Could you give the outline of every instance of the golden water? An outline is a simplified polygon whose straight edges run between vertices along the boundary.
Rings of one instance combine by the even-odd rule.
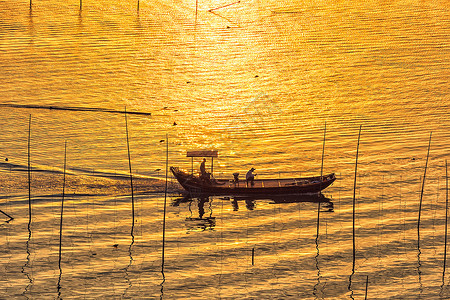
[[[445,164],[449,147],[449,11],[446,1],[392,1],[388,2],[264,1],[199,1],[197,19],[194,1],[143,1],[137,2],[84,1],[80,12],[79,2],[34,1],[31,12],[27,1],[0,2],[0,145],[1,209],[16,218],[1,226],[0,297],[53,298],[190,298],[363,298],[367,274],[369,278],[369,299],[448,298],[448,274],[442,287],[445,205]],[[185,156],[188,149],[216,149],[220,154],[213,167],[216,176],[231,178],[231,174],[255,167],[260,178],[320,174],[325,122],[327,127],[324,162],[324,173],[335,172],[339,180],[325,192],[334,203],[334,213],[321,213],[319,239],[316,245],[317,203],[275,203],[257,199],[255,208],[240,201],[238,210],[228,199],[212,198],[204,205],[205,215],[216,218],[212,227],[195,223],[188,218],[198,216],[198,201],[168,207],[164,283],[161,272],[161,251],[163,202],[162,185],[151,180],[165,175],[165,141],[168,134],[170,164],[189,169],[192,163]],[[132,240],[128,180],[115,177],[129,173],[124,114],[100,112],[105,109],[121,111],[148,112],[153,116],[128,115],[131,157],[137,185],[135,234]],[[358,130],[362,126],[357,186],[356,269],[349,289],[349,277],[352,271],[352,215],[353,179]],[[61,274],[58,267],[60,200],[65,140],[67,144],[68,181],[65,212]],[[28,229],[27,157],[28,124],[30,115],[33,207],[31,236]],[[433,135],[423,199],[420,248],[417,247],[417,221],[421,186],[430,131]],[[88,108],[92,111],[51,109],[47,108]],[[251,250],[255,248],[255,265],[251,265]]]

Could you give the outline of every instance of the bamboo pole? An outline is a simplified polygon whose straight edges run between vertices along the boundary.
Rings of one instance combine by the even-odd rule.
[[[446,175],[446,198],[445,217],[445,232],[444,253],[443,272],[442,278],[442,282],[444,285],[446,266],[447,247],[448,227],[448,175],[447,160],[445,161]]]
[[[168,134],[166,134],[166,160],[165,181],[165,185],[164,202],[163,223],[163,231],[162,252],[162,260],[161,271],[164,277],[164,273],[165,253],[165,238],[166,218],[166,206],[167,200],[168,180],[168,146],[169,142],[168,138]]]
[[[216,8],[210,9],[207,11],[211,12],[215,10],[221,9],[227,7],[228,7],[232,5],[240,3],[240,1],[235,1],[237,2],[230,3]]]
[[[420,244],[420,226],[421,216],[422,202],[424,190],[425,181],[428,163],[430,150],[431,143],[432,131],[430,134],[426,162],[424,173],[422,181],[422,185],[421,190],[419,207],[418,222],[417,228],[418,232],[418,248]]]
[[[128,125],[127,119],[126,106],[125,109],[125,116],[126,134],[127,148],[128,156],[129,170],[130,176],[131,196],[132,212],[132,220],[131,235],[133,236],[134,227],[135,219],[135,213],[134,196],[133,179],[132,172],[131,159],[129,142]]]
[[[252,251],[252,267],[254,264],[254,257],[255,253],[255,249],[253,246]]]
[[[324,158],[325,145],[326,137],[326,121],[325,124],[324,130],[323,145],[322,152],[321,169],[321,177],[323,174]]]
[[[369,279],[368,281],[369,277],[368,274],[366,278],[365,293],[365,298],[363,299],[367,300],[368,292],[368,285]]]
[[[349,284],[348,288],[351,292],[351,296],[353,299],[353,290],[351,289],[352,283],[352,276],[354,275],[355,271],[356,253],[355,232],[355,215],[356,197],[357,175],[357,170],[359,151],[360,140],[362,125],[360,125],[358,137],[356,156],[355,167],[354,184],[353,199],[352,208],[353,206],[352,215],[352,237],[353,245],[352,249],[353,251],[352,268],[352,272],[350,276],[349,277]]]
[[[8,222],[14,219],[14,218],[5,212],[1,210],[0,209],[0,213],[2,213],[3,214],[9,218],[11,218],[6,222]]]
[[[354,189],[353,194],[353,201],[352,220],[352,226],[353,232],[352,230],[353,242],[353,271],[354,273],[355,263],[356,252],[355,239],[355,215],[356,195],[357,176],[357,172],[358,158],[359,152],[360,138],[362,125],[360,125],[359,133],[358,138],[357,148],[355,166]]]
[[[31,223],[32,219],[32,215],[31,196],[31,156],[30,152],[31,144],[31,113],[29,117],[28,137],[27,153],[28,161],[27,169],[28,171],[28,191],[29,217],[28,229],[30,232]]]
[[[323,172],[324,158],[325,145],[326,137],[326,121],[325,124],[323,141],[322,153],[321,166],[321,170],[320,174],[321,178],[321,183],[322,181]],[[320,200],[318,203],[317,220],[316,238],[316,242],[317,241],[319,237],[320,219]],[[319,193],[321,193],[320,191]]]
[[[67,141],[65,142],[64,161],[63,181],[62,197],[61,206],[60,229],[59,244],[59,261],[58,266],[59,264],[59,268],[61,271],[61,267],[62,247],[62,236],[63,222],[64,202],[65,192],[66,172],[66,159],[67,145]]]
[[[198,0],[196,0],[196,4],[195,15],[195,24],[197,24],[198,9]]]

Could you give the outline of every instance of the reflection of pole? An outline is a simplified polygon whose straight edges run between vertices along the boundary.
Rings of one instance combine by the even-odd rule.
[[[430,133],[428,149],[427,154],[426,164],[425,166],[423,179],[422,184],[420,199],[419,207],[418,224],[417,228],[418,232],[418,247],[420,243],[420,227],[421,215],[422,203],[424,188],[425,181],[427,168],[429,156],[430,149],[431,143],[431,139],[432,133]]]
[[[166,134],[166,164],[165,183],[165,187],[164,204],[163,223],[163,233],[162,252],[162,262],[161,271],[164,275],[164,270],[165,252],[165,237],[166,217],[166,205],[167,199],[168,179],[168,145],[169,143],[168,138],[168,134]]]

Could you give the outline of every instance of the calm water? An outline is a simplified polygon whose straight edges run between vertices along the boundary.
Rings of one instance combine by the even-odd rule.
[[[448,273],[442,282],[445,216],[445,164],[450,146],[449,89],[449,9],[446,1],[351,2],[264,1],[199,1],[196,21],[195,1],[141,2],[123,1],[119,4],[97,0],[72,3],[34,0],[31,12],[27,1],[0,1],[0,208],[16,219],[1,224],[0,298],[198,298],[363,299],[368,275],[368,299],[443,299],[450,296]],[[185,156],[188,149],[215,149],[220,153],[213,166],[216,176],[232,178],[231,174],[255,167],[260,177],[320,174],[325,122],[327,130],[323,172],[335,172],[339,179],[324,193],[335,205],[332,213],[322,204],[317,238],[317,203],[286,201],[280,204],[266,198],[248,201],[221,198],[181,201],[170,192],[167,211],[164,279],[161,269],[164,196],[165,152],[168,135],[170,165],[190,169],[192,163]],[[353,181],[358,130],[362,126],[356,197],[356,263],[352,277],[352,213]],[[124,109],[152,115],[127,115],[132,166],[135,177],[135,223],[132,231],[130,181],[122,176],[129,174]],[[67,173],[61,269],[58,264],[60,212],[65,141],[67,141]],[[27,138],[31,114],[32,222],[28,231]],[[417,233],[418,210],[430,132],[432,136],[423,200],[419,244]],[[176,183],[170,182],[170,191],[178,189]]]

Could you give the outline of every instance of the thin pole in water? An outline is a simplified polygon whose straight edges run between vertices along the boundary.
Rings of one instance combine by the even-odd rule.
[[[32,214],[31,197],[31,156],[30,152],[31,144],[31,113],[29,117],[28,137],[28,148],[27,146],[28,165],[27,170],[28,168],[28,193],[29,213],[29,217],[28,230],[30,231],[31,222],[32,218]]]
[[[169,146],[168,134],[166,134],[166,163],[165,182],[165,186],[164,203],[163,222],[163,232],[162,251],[162,264],[161,268],[163,275],[164,273],[165,251],[165,237],[166,217],[166,206],[167,200],[168,180],[168,144]]]
[[[368,284],[369,280],[368,282],[369,276],[367,275],[366,279],[365,294],[365,300],[367,300],[368,290]]]
[[[131,159],[129,141],[128,128],[127,115],[126,110],[126,106],[125,108],[125,115],[126,135],[127,145],[128,159],[129,165],[130,181],[132,201],[132,222],[131,235],[133,235],[135,219],[135,213],[134,196],[133,179],[132,172]]]
[[[324,159],[325,144],[326,138],[326,123],[325,121],[324,134],[322,151],[321,168],[320,177],[321,175],[320,181],[322,182],[323,171]],[[316,241],[317,241],[319,236],[320,220],[320,201],[318,201],[317,221],[316,237]],[[321,193],[321,192],[322,191],[318,192]]]
[[[13,217],[1,210],[0,209],[0,213],[1,213],[8,217],[9,218],[11,219],[6,222],[8,222],[14,219]]]
[[[216,10],[230,6],[236,4],[240,3],[240,1],[235,1],[237,2],[230,3],[216,8],[210,9],[207,11],[211,12],[215,10]]]
[[[448,222],[448,178],[447,159],[445,163],[446,171],[446,199],[445,218],[445,233],[444,252],[443,272],[443,274],[442,281],[444,285],[446,265],[447,246]]]
[[[353,232],[352,230],[353,242],[353,262],[352,273],[354,273],[356,255],[355,234],[355,214],[356,198],[356,194],[357,174],[357,170],[358,160],[359,150],[361,131],[362,125],[360,125],[359,133],[358,138],[357,148],[355,166],[354,186],[353,197],[353,201],[352,222],[352,226]]]
[[[322,153],[321,170],[321,176],[323,176],[323,172],[324,160],[324,152],[325,148],[326,134],[326,123],[325,121],[324,133],[323,144]]]
[[[425,167],[424,172],[422,183],[420,199],[419,207],[418,224],[417,228],[418,232],[418,245],[419,247],[420,239],[420,225],[421,217],[422,201],[423,197],[425,180],[429,157],[431,142],[432,132],[430,132],[429,142],[427,154],[426,163]]]
[[[254,259],[255,249],[253,246],[252,251],[252,267],[254,264]]]
[[[196,0],[196,4],[195,15],[195,24],[197,24],[197,20],[198,10],[198,0]]]
[[[59,246],[59,269],[61,269],[61,265],[62,247],[62,236],[63,220],[64,202],[65,192],[66,172],[66,160],[67,144],[67,140],[65,143],[64,159],[63,184],[62,195],[61,208],[60,227]]]

